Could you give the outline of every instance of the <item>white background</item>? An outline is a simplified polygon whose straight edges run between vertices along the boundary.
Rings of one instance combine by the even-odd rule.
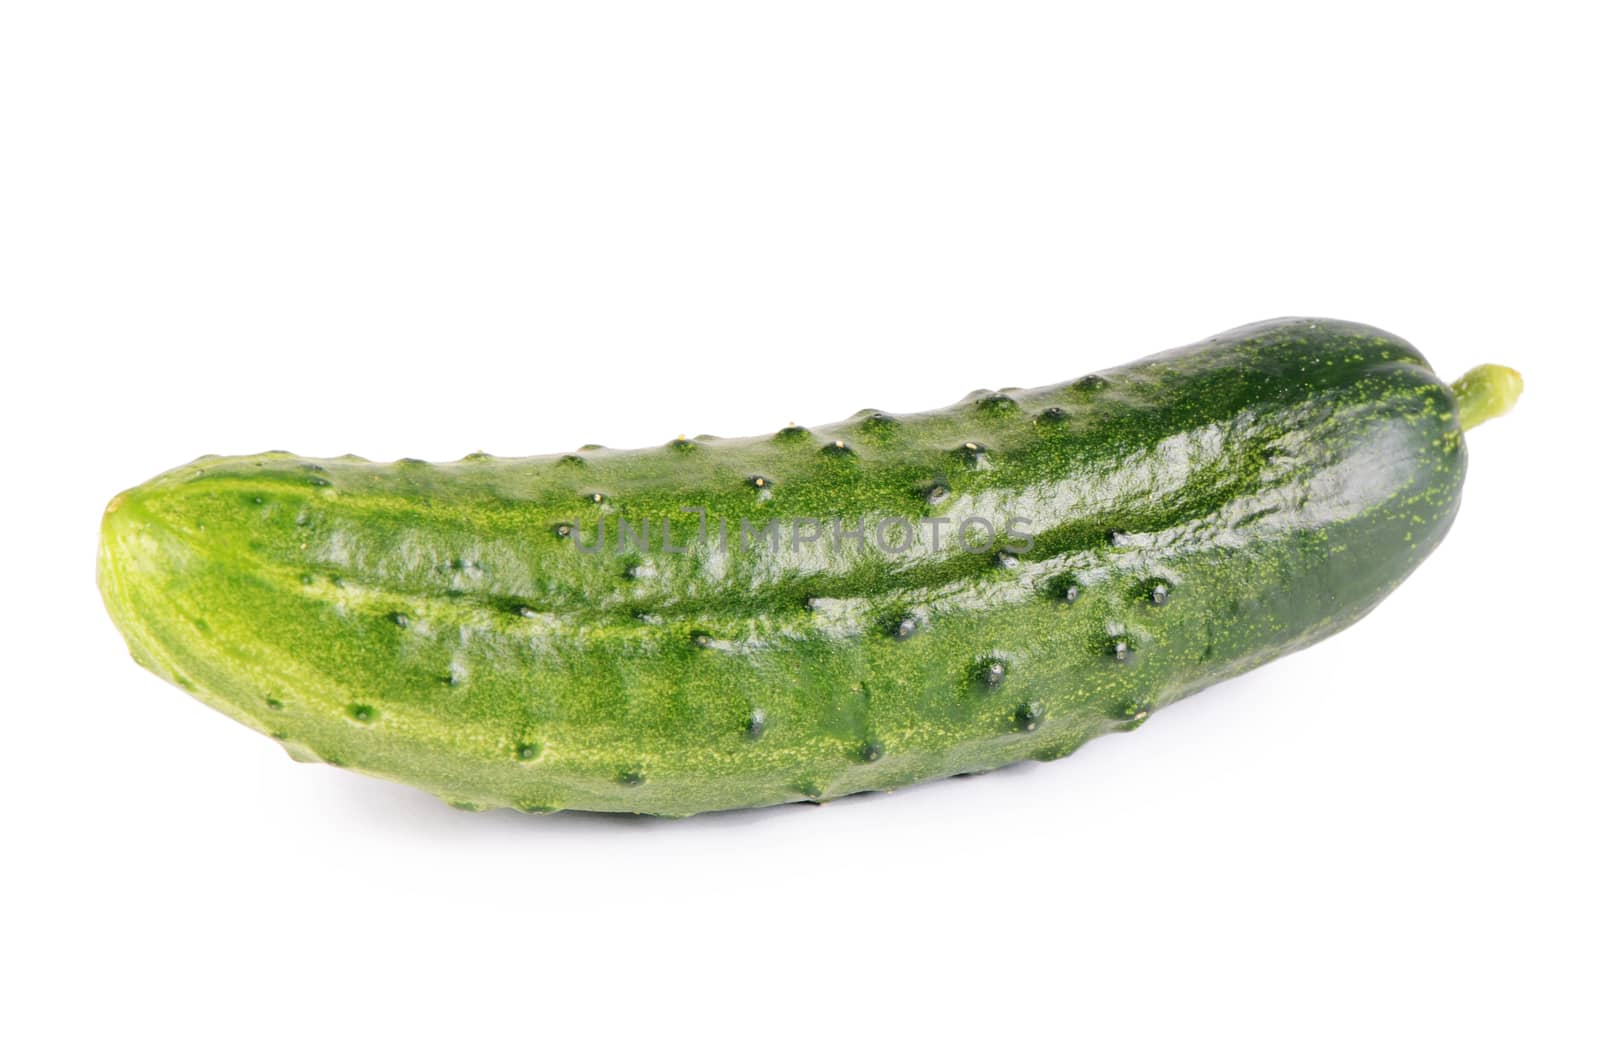
[[[161,1056],[566,1055],[1596,1056],[1596,931],[1595,460],[1598,37],[1583,5],[810,3],[321,3],[10,3],[0,20],[0,347],[4,353],[4,943],[7,1055],[96,1055],[144,1043]],[[97,518],[114,492],[207,451],[452,459],[475,449],[513,455],[833,421],[867,404],[904,412],[950,403],[973,388],[1048,384],[1258,319],[1287,314],[1341,315],[1405,335],[1449,378],[1485,359],[1521,367],[1528,390],[1516,414],[1474,432],[1463,511],[1442,549],[1373,615],[1335,639],[1164,711],[1134,737],[1105,738],[1065,761],[855,800],[678,821],[463,813],[400,786],[304,764],[133,665],[92,584]]]

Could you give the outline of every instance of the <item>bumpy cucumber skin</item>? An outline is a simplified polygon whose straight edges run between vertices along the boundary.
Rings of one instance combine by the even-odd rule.
[[[1467,457],[1454,397],[1413,347],[1391,334],[1349,322],[1299,318],[1268,321],[1056,387],[979,393],[938,412],[890,416],[869,410],[836,425],[760,438],[680,440],[655,449],[505,459],[475,456],[450,464],[302,458],[282,453],[198,460],[115,497],[104,515],[98,577],[106,604],[140,664],[287,747],[291,755],[407,782],[465,808],[576,809],[668,815],[828,798],[1067,754],[1095,735],[1134,729],[1165,703],[1342,630],[1380,601],[1440,542],[1457,510]],[[717,547],[717,521],[811,518],[915,521],[938,516],[1029,519],[1032,549],[1006,560],[927,543],[900,555],[831,538],[801,548]],[[672,520],[674,545],[692,537],[694,504],[711,513],[709,539],[684,553],[580,552],[571,534],[592,548],[597,519]]]

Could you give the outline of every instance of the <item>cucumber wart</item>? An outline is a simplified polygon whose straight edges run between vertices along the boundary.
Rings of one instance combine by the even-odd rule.
[[[1055,387],[977,393],[946,409],[902,416],[868,409],[841,423],[747,439],[681,438],[658,448],[505,459],[476,454],[450,464],[302,458],[286,453],[198,460],[114,497],[104,513],[97,577],[106,605],[138,662],[307,761],[320,761],[411,784],[464,808],[618,811],[670,815],[836,797],[1067,754],[1096,735],[1133,730],[1160,706],[1344,629],[1386,596],[1442,539],[1458,508],[1467,458],[1462,431],[1511,408],[1522,386],[1515,371],[1484,365],[1448,387],[1413,347],[1389,333],[1344,321],[1293,318],[1264,322]]]

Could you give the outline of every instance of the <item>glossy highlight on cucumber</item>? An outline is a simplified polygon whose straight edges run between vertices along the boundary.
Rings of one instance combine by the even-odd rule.
[[[838,423],[742,439],[678,438],[657,448],[500,459],[477,453],[452,463],[301,458],[287,453],[202,458],[116,496],[103,516],[97,578],[107,607],[138,663],[282,745],[296,760],[325,762],[420,787],[461,808],[573,809],[670,815],[822,799],[1066,755],[1096,735],[1134,730],[1165,704],[1342,630],[1375,606],[1437,546],[1457,513],[1466,466],[1464,430],[1510,408],[1522,386],[1511,369],[1485,365],[1447,386],[1407,342],[1371,326],[1286,317],[1057,385],[975,393],[950,407],[914,415],[869,409]],[[951,534],[982,522],[993,531],[981,548]]]

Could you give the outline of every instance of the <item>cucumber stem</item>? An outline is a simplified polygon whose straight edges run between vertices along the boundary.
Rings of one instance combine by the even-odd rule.
[[[1516,371],[1506,366],[1486,364],[1471,369],[1450,386],[1458,401],[1460,423],[1463,430],[1469,430],[1488,420],[1505,414],[1513,408],[1523,390],[1522,376]]]

